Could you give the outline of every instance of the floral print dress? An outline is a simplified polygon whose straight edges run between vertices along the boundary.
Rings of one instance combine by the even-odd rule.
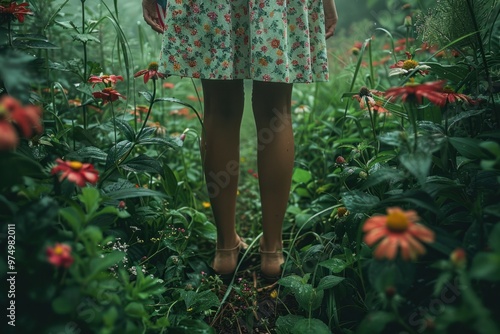
[[[296,82],[328,81],[327,50],[325,40],[324,14],[322,0],[166,0],[165,25],[160,63],[160,72],[170,75],[196,78],[229,80],[234,79],[250,79],[263,81],[291,83]]]

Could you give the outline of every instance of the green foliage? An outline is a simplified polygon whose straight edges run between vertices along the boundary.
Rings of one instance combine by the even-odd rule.
[[[331,48],[331,83],[295,86],[293,100],[296,158],[288,209],[284,224],[285,273],[276,286],[266,286],[252,275],[259,267],[252,264],[227,283],[211,273],[210,264],[216,237],[198,146],[203,128],[199,82],[182,79],[135,81],[131,75],[156,58],[161,42],[143,23],[135,25],[139,3],[111,1],[87,2],[36,0],[29,3],[37,18],[0,27],[0,93],[43,107],[44,133],[22,141],[15,151],[0,151],[0,210],[2,242],[15,225],[15,247],[7,248],[19,273],[15,298],[38,312],[19,307],[16,324],[20,332],[149,333],[212,333],[257,328],[259,332],[296,333],[343,333],[498,332],[500,314],[497,305],[500,260],[499,195],[500,171],[498,63],[498,1],[404,1],[363,1],[375,22],[353,20],[353,28],[338,29]],[[415,211],[421,224],[434,232],[435,242],[424,244],[425,254],[411,262],[402,260],[399,247],[395,259],[379,259],[365,241],[363,227],[368,218],[384,214],[390,206]],[[252,247],[244,257],[256,256],[261,220],[256,163],[251,157],[256,152],[252,135],[243,139],[237,222]],[[474,102],[458,100],[436,108],[425,96],[421,105],[386,99],[382,93],[390,87],[445,79],[450,88]],[[57,158],[91,164],[99,172],[99,179],[82,187],[51,173]],[[88,83],[90,75],[122,75],[124,79],[111,86],[127,98],[105,103],[92,95],[107,85]],[[426,77],[414,70],[402,76],[390,76],[391,64],[408,59],[405,50],[418,63],[429,67]],[[70,247],[71,264],[49,262],[49,252],[59,243]],[[374,103],[364,110],[356,100],[363,86],[371,92]],[[406,15],[421,16],[416,25],[401,26]],[[361,0],[337,5],[359,7]],[[359,12],[339,13],[344,18]],[[9,263],[0,263],[4,274]]]

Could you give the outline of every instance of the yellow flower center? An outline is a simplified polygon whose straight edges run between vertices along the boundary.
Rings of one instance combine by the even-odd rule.
[[[70,160],[69,165],[73,170],[80,170],[83,166],[83,164],[81,162],[77,161],[71,161]]]
[[[396,232],[403,232],[408,228],[409,224],[408,220],[406,216],[403,211],[397,210],[392,210],[387,216],[387,218],[386,225],[389,230]]]
[[[151,62],[148,67],[148,70],[152,71],[150,70],[157,71],[159,67],[159,66],[157,62]]]
[[[406,70],[409,70],[413,69],[418,66],[419,63],[417,61],[410,59],[403,61],[403,65],[402,68]]]
[[[58,255],[62,255],[64,251],[62,246],[55,246],[54,249],[54,254]]]
[[[4,106],[0,104],[0,120],[8,119],[9,111]]]

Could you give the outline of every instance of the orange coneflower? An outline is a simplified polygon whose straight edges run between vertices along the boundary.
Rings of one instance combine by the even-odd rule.
[[[419,217],[415,211],[411,210],[405,211],[398,207],[387,208],[387,215],[379,215],[373,216],[366,220],[363,226],[363,230],[365,233],[364,240],[368,247],[378,243],[373,255],[377,259],[382,259],[386,258],[390,260],[395,259],[399,248],[402,259],[407,260],[414,260],[420,255],[424,254],[426,250],[421,242],[430,243],[434,242],[435,238],[434,232],[428,228],[418,223]]]

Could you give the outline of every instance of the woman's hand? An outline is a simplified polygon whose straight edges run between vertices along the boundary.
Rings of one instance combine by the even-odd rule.
[[[325,38],[327,39],[333,36],[338,19],[336,8],[334,0],[323,0],[323,4],[325,19]]]
[[[156,4],[156,0],[142,0],[143,14],[144,19],[147,24],[155,31],[159,33],[163,33],[163,29],[161,25],[160,26],[160,21],[158,16]]]

